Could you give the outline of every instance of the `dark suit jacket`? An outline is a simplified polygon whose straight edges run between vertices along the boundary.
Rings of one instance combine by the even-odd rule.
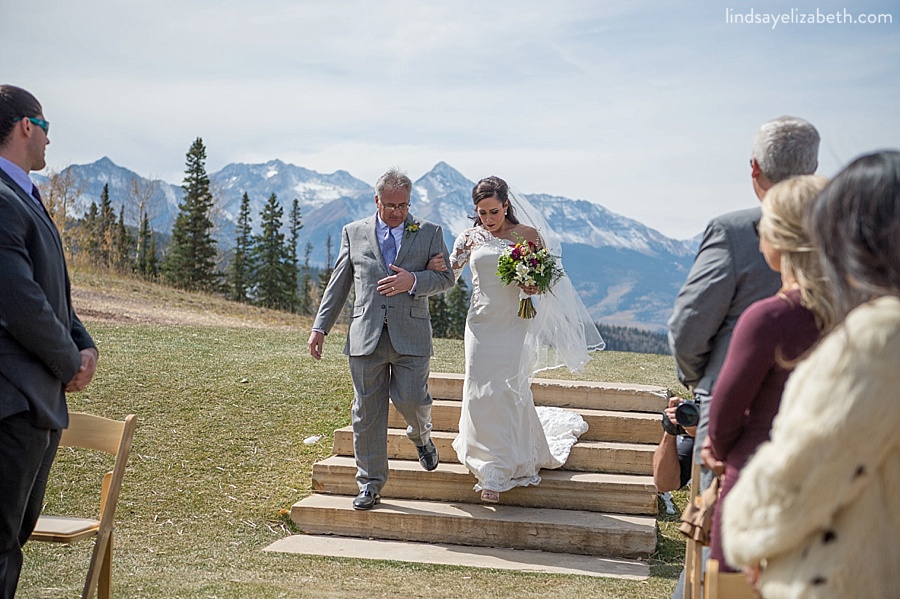
[[[677,296],[672,316],[669,321],[669,340],[676,362],[678,375],[681,382],[703,396],[712,396],[715,383],[724,361],[732,333],[739,316],[755,301],[774,295],[781,286],[780,274],[769,268],[758,246],[759,240],[753,226],[761,219],[761,207],[724,214],[712,220],[707,227],[696,258],[685,283]]]
[[[92,339],[76,316],[71,303],[70,284],[60,238],[55,226],[44,210],[4,172],[0,169],[0,419],[29,410],[33,425],[43,428],[60,429],[69,426],[64,387],[75,376],[81,365],[80,349],[95,347]]]
[[[363,356],[371,354],[376,348],[386,320],[393,347],[400,354],[414,356],[430,356],[433,352],[428,296],[445,291],[454,285],[453,273],[449,268],[444,272],[427,270],[427,263],[433,255],[443,253],[445,264],[450,264],[448,251],[443,240],[442,228],[437,225],[408,215],[405,226],[417,226],[415,232],[406,231],[394,264],[416,274],[416,295],[401,293],[391,297],[382,296],[377,290],[377,281],[395,273],[387,271],[376,232],[376,215],[350,223],[343,228],[341,247],[331,278],[325,290],[313,328],[328,333],[334,325],[352,289],[356,292],[344,354],[351,356]]]

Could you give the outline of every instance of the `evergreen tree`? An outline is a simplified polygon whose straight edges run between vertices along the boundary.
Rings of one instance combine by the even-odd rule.
[[[201,289],[210,290],[216,288],[217,274],[215,268],[216,248],[211,233],[213,226],[210,216],[213,200],[210,188],[210,182],[205,169],[206,151],[202,139],[198,137],[191,146],[186,156],[186,168],[183,183],[184,197],[174,224],[168,251],[164,261],[164,273],[168,282],[177,287],[193,290]]]
[[[99,210],[96,202],[92,202],[87,213],[82,220],[82,228],[83,232],[82,239],[82,247],[87,257],[88,263],[95,265],[99,265],[101,259],[100,255],[99,216]]]
[[[468,312],[470,301],[467,284],[461,277],[454,287],[449,290],[446,294],[447,328],[445,337],[453,339],[464,339],[465,325]]]
[[[333,250],[331,234],[329,233],[326,239],[326,267],[319,272],[319,297],[322,297],[333,272],[333,259],[332,250]]]
[[[142,212],[138,234],[135,264],[135,270],[140,277],[148,279],[154,279],[157,273],[157,262],[155,254],[155,243],[153,237],[153,232],[150,226],[148,213]]]
[[[303,275],[301,280],[298,304],[298,313],[305,315],[311,315],[314,299],[312,295],[313,292],[312,279],[310,267],[310,257],[312,249],[312,244],[307,242],[304,255]]]
[[[251,220],[249,195],[245,192],[241,201],[237,223],[235,248],[229,271],[229,282],[231,300],[242,302],[248,302],[248,294],[249,276],[253,269],[252,258],[253,240]]]
[[[119,218],[114,230],[113,241],[113,252],[112,261],[113,265],[118,272],[123,273],[131,270],[131,248],[133,242],[124,221],[124,205],[120,209]]]
[[[302,228],[302,224],[298,199],[294,198],[288,222],[290,235],[288,243],[288,269],[288,284],[290,288],[288,308],[290,312],[298,312],[298,268],[299,266],[297,252],[299,240],[299,232]]]
[[[256,238],[253,250],[255,268],[252,279],[256,303],[269,308],[284,309],[289,304],[291,291],[289,284],[289,258],[282,231],[281,232],[283,211],[277,200],[276,196],[273,192],[261,213],[261,232]]]
[[[445,297],[445,293],[440,293],[428,297],[430,315],[432,330],[432,336],[436,338],[447,338],[449,327],[447,303]]]
[[[108,267],[112,266],[114,261],[113,257],[114,251],[115,226],[116,222],[114,212],[109,195],[108,183],[105,184],[101,193],[99,211],[99,218],[97,222],[97,233],[99,245],[99,251],[98,262],[100,266]]]

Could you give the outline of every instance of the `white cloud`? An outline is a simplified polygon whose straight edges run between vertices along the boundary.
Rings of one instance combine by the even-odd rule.
[[[388,166],[398,164],[416,178],[443,159],[472,179],[491,173],[505,177],[519,189],[591,200],[678,238],[693,237],[713,214],[753,204],[746,163],[753,135],[761,122],[786,113],[809,118],[823,133],[821,173],[829,175],[862,151],[898,145],[900,120],[894,107],[900,86],[900,58],[895,36],[900,23],[878,26],[754,26],[725,24],[722,3],[499,0],[275,1],[156,0],[152,2],[95,0],[3,2],[0,18],[6,26],[0,45],[6,80],[34,91],[54,125],[48,157],[51,165],[90,162],[104,155],[137,172],[179,183],[187,149],[196,135],[205,138],[210,171],[232,162],[263,162],[276,158],[325,172],[342,169],[371,182]],[[888,2],[863,2],[852,10],[880,12],[895,10]],[[759,0],[756,11],[783,11],[783,3]],[[821,11],[843,8],[834,0],[820,0]]]

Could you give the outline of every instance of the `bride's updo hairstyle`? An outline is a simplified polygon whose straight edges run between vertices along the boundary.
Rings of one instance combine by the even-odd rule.
[[[493,197],[500,201],[503,206],[506,210],[506,219],[513,224],[520,224],[515,215],[513,207],[509,200],[509,188],[507,183],[501,178],[494,176],[490,176],[480,180],[474,187],[472,192],[473,202],[476,207],[482,200]],[[475,225],[481,225],[481,218],[476,213],[473,219]]]

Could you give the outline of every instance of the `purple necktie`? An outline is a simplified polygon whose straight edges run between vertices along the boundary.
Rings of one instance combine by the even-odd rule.
[[[37,186],[33,184],[32,191],[32,197],[43,207],[42,199]]]

